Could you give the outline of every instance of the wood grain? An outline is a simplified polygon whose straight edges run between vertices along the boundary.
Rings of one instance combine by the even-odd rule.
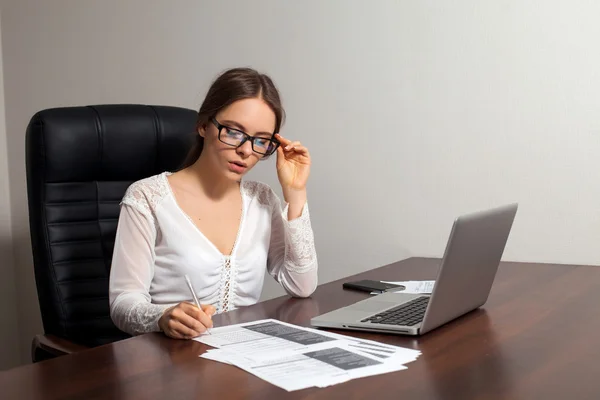
[[[600,394],[599,366],[600,352],[600,267],[521,263],[502,263],[488,301],[482,308],[418,338],[345,331],[338,332],[421,350],[423,355],[406,370],[352,381],[324,389],[309,389],[288,393],[232,366],[198,358],[208,347],[197,342],[171,340],[160,334],[148,334],[0,373],[1,399],[209,399],[213,398],[242,399],[288,398],[293,399],[399,399],[596,399]],[[342,289],[342,282],[358,279],[408,280],[435,279],[439,259],[412,258],[361,274],[323,285],[308,299],[279,298],[215,317],[215,326],[272,318],[308,327],[311,317],[360,300],[370,295]]]

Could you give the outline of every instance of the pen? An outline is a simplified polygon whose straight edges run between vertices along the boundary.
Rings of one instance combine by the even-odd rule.
[[[201,310],[202,310],[194,289],[190,279],[188,275],[186,273],[185,278],[186,282],[190,291],[191,291],[194,301],[197,307]],[[209,329],[207,328],[206,327],[206,332],[209,334],[211,334]]]

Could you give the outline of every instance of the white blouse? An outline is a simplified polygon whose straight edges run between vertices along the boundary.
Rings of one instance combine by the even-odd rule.
[[[119,329],[134,335],[159,330],[158,321],[165,309],[184,301],[194,302],[183,275],[189,275],[201,303],[214,305],[218,313],[257,303],[261,293],[266,269],[290,295],[307,298],[317,287],[317,258],[307,204],[300,217],[291,221],[287,220],[287,204],[283,211],[278,197],[267,184],[244,180],[240,185],[243,207],[239,230],[231,255],[226,257],[202,233],[177,203],[167,178],[170,173],[166,172],[133,183],[128,189],[122,201],[111,268],[109,292],[111,318]]]

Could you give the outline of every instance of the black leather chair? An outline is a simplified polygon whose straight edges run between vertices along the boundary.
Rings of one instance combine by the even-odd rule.
[[[26,137],[26,161],[29,215],[35,276],[45,335],[36,335],[32,344],[32,358],[34,362],[127,338],[126,334],[117,329],[110,319],[108,294],[109,274],[119,211],[119,204],[127,188],[132,182],[167,170],[172,171],[180,167],[196,137],[195,128],[197,111],[176,107],[136,105],[100,105],[96,106],[55,108],[41,111],[35,114],[28,125]]]

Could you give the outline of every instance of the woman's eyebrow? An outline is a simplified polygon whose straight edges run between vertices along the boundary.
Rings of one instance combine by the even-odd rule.
[[[245,128],[242,124],[232,120],[222,120],[221,124],[234,128],[238,129],[246,133],[247,133],[246,129]],[[262,135],[272,136],[272,132],[258,132],[254,136]]]

